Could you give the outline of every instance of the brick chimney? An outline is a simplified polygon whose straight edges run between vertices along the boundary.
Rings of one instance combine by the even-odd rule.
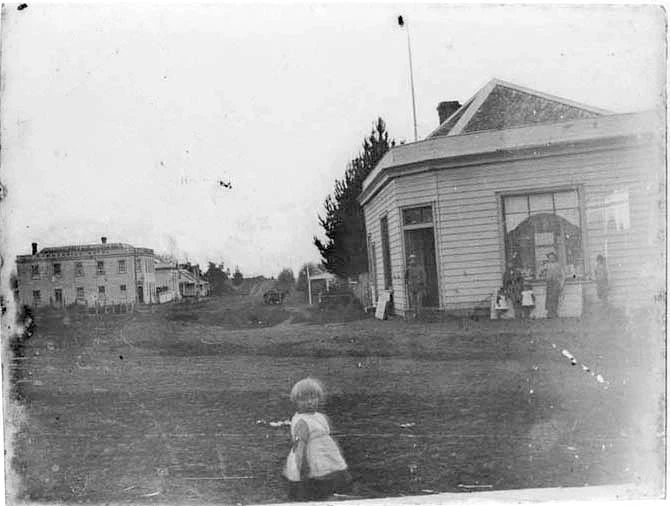
[[[437,109],[439,117],[439,123],[441,124],[449,118],[452,114],[458,110],[461,106],[460,102],[456,101],[443,101],[438,104]]]
[[[101,242],[102,244],[106,244],[107,242],[107,237],[103,236],[102,238],[101,236]]]
[[[32,248],[32,255],[36,255],[37,253],[37,248],[38,244],[35,242],[34,242],[31,244]]]

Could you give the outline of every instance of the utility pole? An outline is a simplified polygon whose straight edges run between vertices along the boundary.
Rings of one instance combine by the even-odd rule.
[[[309,304],[311,307],[312,303],[311,281],[309,270],[309,265],[306,265],[306,273],[308,288],[308,298]]]

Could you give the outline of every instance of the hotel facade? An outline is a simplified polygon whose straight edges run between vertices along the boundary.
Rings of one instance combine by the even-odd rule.
[[[102,306],[129,303],[137,303],[144,304],[157,302],[154,251],[148,248],[142,248],[122,243],[108,243],[106,238],[102,236],[100,244],[78,245],[44,248],[38,252],[36,243],[32,243],[32,253],[28,255],[18,255],[17,260],[18,288],[19,299],[22,304],[37,307],[52,306],[59,307],[75,304]]]

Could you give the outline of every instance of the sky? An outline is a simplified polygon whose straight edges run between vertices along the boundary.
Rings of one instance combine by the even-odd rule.
[[[208,260],[239,268],[246,275],[276,276],[284,266],[297,270],[304,262],[320,260],[312,236],[322,234],[317,220],[326,198],[380,115],[385,120],[390,136],[398,141],[413,141],[413,128],[406,29],[398,27],[397,16],[402,13],[410,30],[419,139],[438,126],[437,104],[444,100],[466,100],[493,77],[615,112],[628,112],[654,108],[664,101],[665,73],[664,16],[660,8],[636,6],[555,6],[420,4],[171,4],[59,5],[30,2],[25,10],[6,4],[2,20],[2,85],[0,178],[8,193],[0,208],[4,258],[29,253],[31,241],[42,247],[99,242],[100,238],[146,247],[204,265]]]

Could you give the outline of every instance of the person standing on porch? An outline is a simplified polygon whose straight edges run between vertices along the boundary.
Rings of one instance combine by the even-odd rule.
[[[548,263],[546,269],[546,300],[545,305],[547,312],[547,318],[554,318],[558,317],[558,307],[565,280],[564,273],[555,253],[552,252],[547,255],[548,259]]]
[[[426,272],[422,265],[417,264],[416,255],[412,254],[408,258],[408,265],[405,276],[410,308],[414,313],[414,318],[417,318],[421,310],[424,295],[426,287]]]

